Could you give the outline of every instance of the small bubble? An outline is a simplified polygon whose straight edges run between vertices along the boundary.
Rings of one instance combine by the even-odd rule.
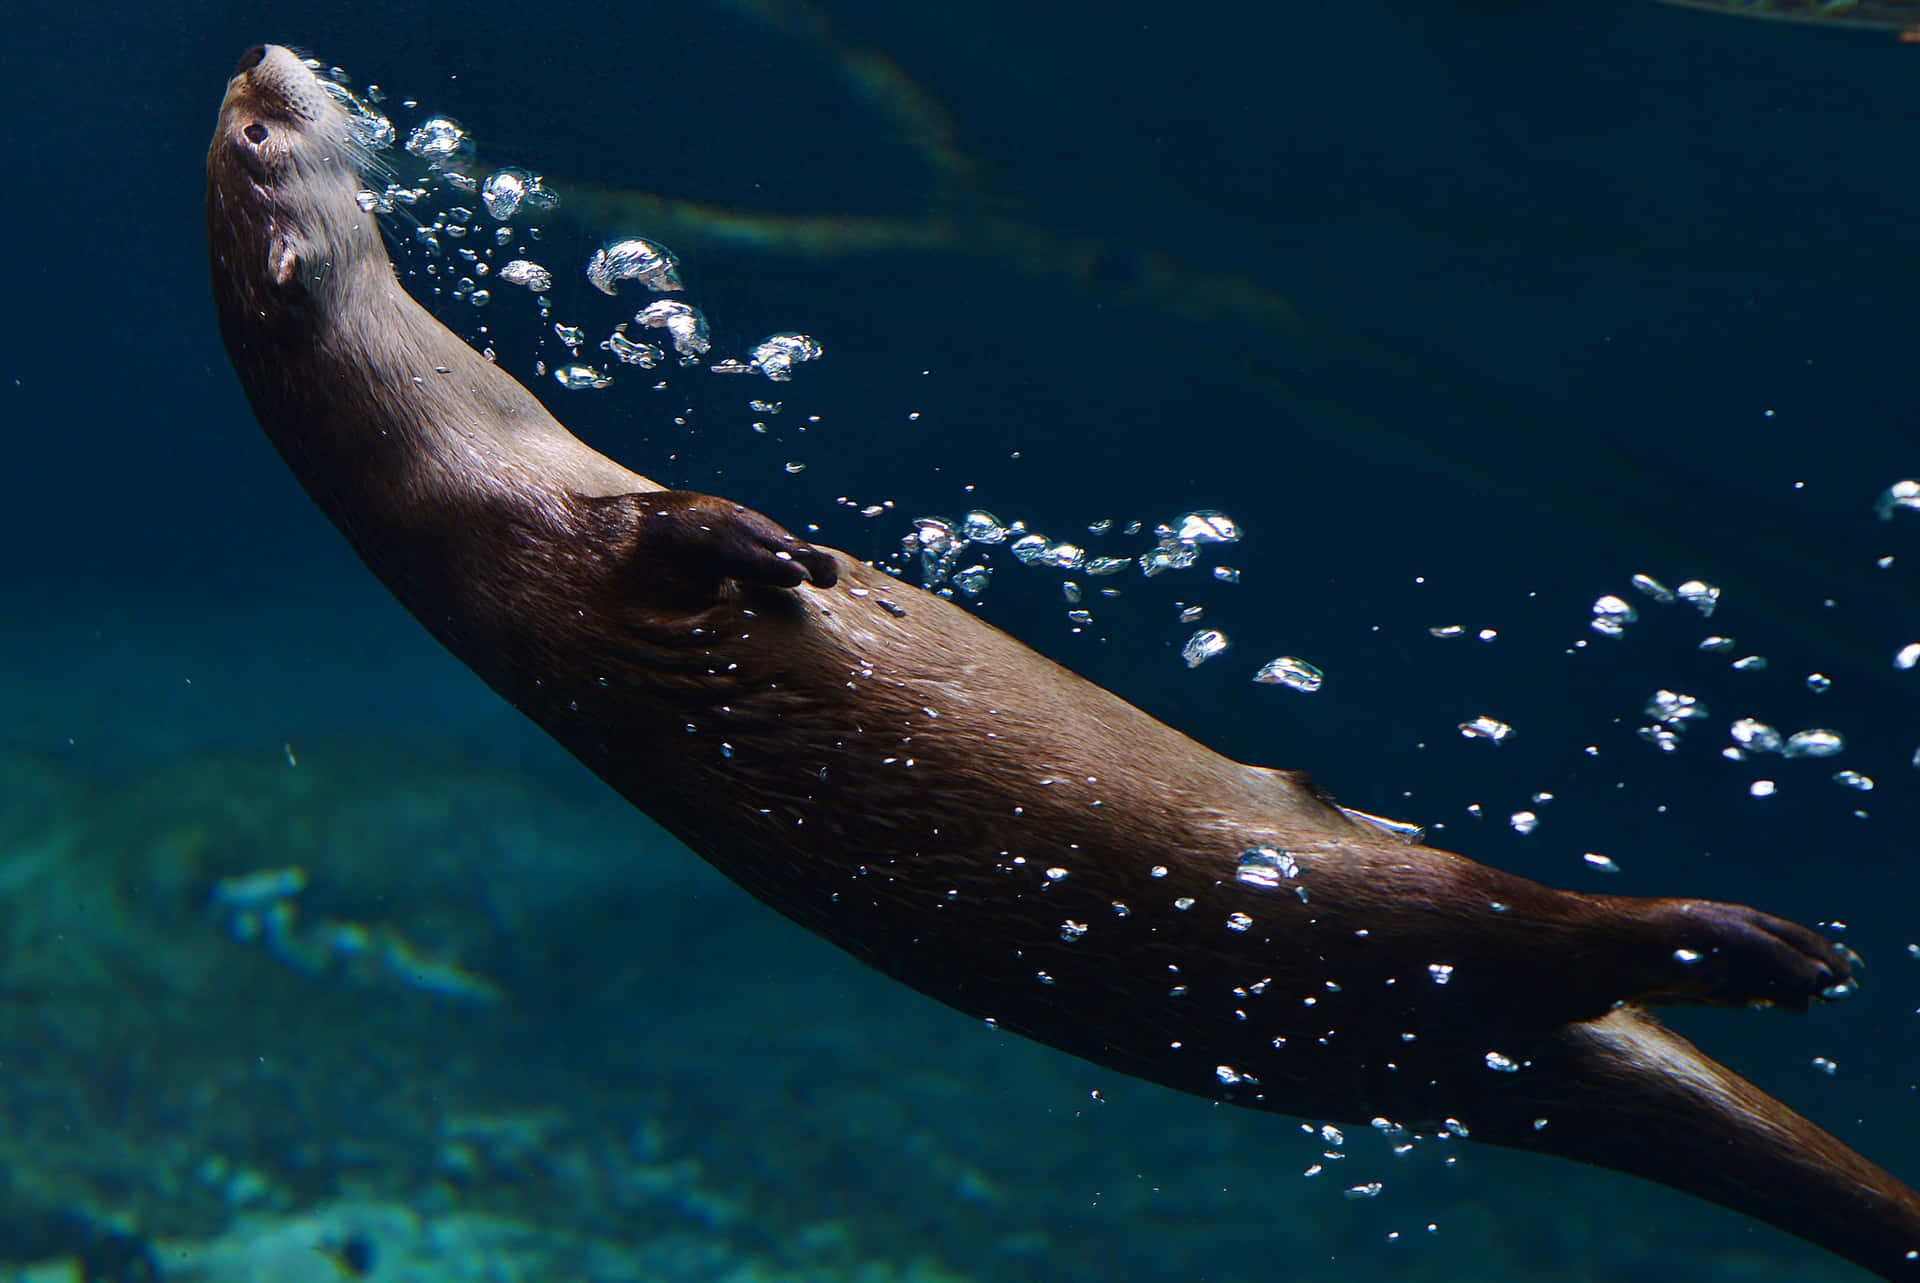
[[[1530,835],[1538,828],[1539,818],[1535,812],[1526,810],[1514,812],[1510,817],[1510,825],[1515,832],[1522,835]]]
[[[1831,680],[1821,673],[1811,673],[1805,679],[1805,685],[1808,691],[1815,694],[1823,694],[1831,688]]]
[[[1844,737],[1837,732],[1826,729],[1816,728],[1796,732],[1787,739],[1784,749],[1784,755],[1790,758],[1811,757],[1823,758],[1837,755],[1843,751],[1845,746]]]
[[[1643,574],[1634,574],[1630,581],[1636,590],[1660,604],[1672,604],[1676,599],[1675,594],[1653,577]]]
[[[1324,673],[1316,666],[1304,660],[1290,656],[1280,656],[1270,661],[1259,669],[1252,679],[1257,683],[1283,685],[1292,690],[1310,694],[1318,691],[1324,683]]]
[[[1174,907],[1182,912],[1191,909],[1196,901],[1191,897],[1186,897],[1182,896],[1174,901]]]
[[[1490,1051],[1485,1054],[1484,1060],[1488,1068],[1500,1073],[1515,1073],[1520,1068],[1519,1064],[1507,1056],[1497,1051]]]
[[[1469,722],[1459,724],[1458,728],[1463,738],[1474,740],[1483,740],[1497,744],[1507,739],[1512,733],[1512,726],[1491,717],[1482,715]]]
[[[1822,1073],[1830,1076],[1836,1074],[1838,1067],[1838,1063],[1829,1058],[1821,1056],[1813,1058],[1811,1062],[1812,1067]]]
[[[1876,515],[1882,520],[1891,520],[1897,511],[1920,511],[1920,481],[1906,479],[1897,481],[1888,487],[1876,501],[1875,506]]]
[[[1455,969],[1454,964],[1440,963],[1433,963],[1428,965],[1427,970],[1432,982],[1439,987],[1449,984]]]
[[[1834,782],[1861,792],[1870,791],[1874,788],[1874,781],[1869,777],[1854,770],[1841,770],[1833,776]]]
[[[1182,648],[1182,658],[1191,670],[1228,649],[1230,643],[1224,634],[1216,630],[1202,630],[1192,635]]]
[[[1382,1182],[1374,1181],[1347,1188],[1343,1192],[1343,1197],[1349,1200],[1363,1200],[1375,1198],[1380,1194],[1384,1186]]]
[[[1227,919],[1228,928],[1236,932],[1246,932],[1252,925],[1252,918],[1243,912],[1233,912]]]
[[[1614,874],[1620,872],[1620,866],[1611,858],[1602,854],[1589,852],[1583,855],[1583,861],[1589,867],[1600,872]]]
[[[1237,881],[1252,885],[1270,888],[1279,886],[1281,880],[1297,877],[1299,870],[1298,863],[1290,854],[1272,847],[1253,847],[1243,851],[1239,859],[1235,875]]]
[[[1086,924],[1069,920],[1064,921],[1060,929],[1060,938],[1067,942],[1076,942],[1086,934],[1089,928]]]
[[[1751,796],[1757,798],[1769,797],[1775,794],[1777,790],[1777,784],[1771,780],[1761,779],[1751,783],[1748,790]]]

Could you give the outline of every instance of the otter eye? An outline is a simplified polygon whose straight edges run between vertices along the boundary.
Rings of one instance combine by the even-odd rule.
[[[265,142],[269,133],[268,129],[257,121],[246,126],[243,132],[245,137],[253,144],[258,145]]]

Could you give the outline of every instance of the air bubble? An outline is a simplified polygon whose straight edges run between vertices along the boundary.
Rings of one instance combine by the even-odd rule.
[[[515,259],[502,266],[497,276],[505,282],[523,287],[536,294],[549,291],[553,283],[551,272],[542,265],[523,259]]]
[[[1590,629],[1604,636],[1618,637],[1624,633],[1627,627],[1638,620],[1638,612],[1633,606],[1617,596],[1605,595],[1595,600],[1591,609]]]
[[[797,333],[778,333],[767,338],[753,348],[749,355],[755,367],[771,381],[786,382],[791,380],[795,366],[822,358],[823,351],[819,344],[809,336]]]
[[[1272,847],[1247,848],[1241,855],[1236,870],[1236,880],[1246,884],[1268,888],[1277,888],[1282,880],[1297,877],[1299,870],[1298,863],[1290,854]]]
[[[1294,656],[1280,656],[1263,665],[1253,677],[1253,681],[1264,684],[1277,684],[1302,693],[1313,693],[1318,691],[1324,683],[1324,672],[1314,665]]]
[[[610,296],[616,295],[618,282],[637,279],[647,290],[657,293],[682,290],[683,286],[676,269],[677,258],[664,247],[640,238],[628,238],[606,244],[595,251],[586,267],[586,275],[596,289]]]
[[[1474,740],[1483,740],[1497,744],[1507,739],[1512,733],[1512,727],[1491,717],[1483,715],[1469,722],[1459,724],[1458,728],[1463,738]]]
[[[556,368],[553,373],[554,378],[565,388],[572,390],[604,389],[612,385],[612,378],[591,366],[582,364],[570,364]]]
[[[1182,657],[1189,669],[1197,667],[1227,650],[1230,644],[1226,636],[1217,630],[1201,630],[1192,635],[1182,648]]]

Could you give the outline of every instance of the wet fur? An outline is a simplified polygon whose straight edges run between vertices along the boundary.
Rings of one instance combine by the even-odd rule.
[[[763,901],[880,969],[953,1006],[1100,1063],[1197,1094],[1348,1123],[1383,1116],[1422,1131],[1457,1117],[1480,1139],[1630,1170],[1760,1217],[1890,1277],[1919,1277],[1920,1204],[1907,1188],[1629,1006],[1657,1001],[1800,1006],[1849,979],[1852,957],[1807,929],[1744,907],[1701,901],[1590,896],[1551,889],[1431,848],[1330,803],[1299,776],[1228,761],[954,607],[719,498],[663,489],[579,444],[527,391],[434,321],[397,283],[374,221],[354,204],[360,163],[336,105],[285,49],[252,52],[230,83],[207,163],[212,282],[223,336],[259,421],[308,491],[392,592],[451,650],[629,800]],[[1298,871],[1267,888],[1236,877],[1245,851],[1285,851]],[[1520,1064],[1513,1074],[1488,1069],[1490,1050]]]

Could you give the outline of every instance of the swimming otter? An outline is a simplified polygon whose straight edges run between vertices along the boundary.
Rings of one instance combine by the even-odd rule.
[[[377,575],[443,644],[613,787],[751,893],[879,969],[962,1010],[1102,1064],[1196,1094],[1299,1115],[1436,1130],[1457,1119],[1475,1138],[1631,1171],[1756,1216],[1891,1278],[1920,1278],[1920,1200],[1906,1186],[1659,1026],[1638,1006],[1658,1002],[1800,1006],[1850,983],[1852,955],[1807,929],[1749,908],[1703,901],[1595,896],[1551,889],[1421,844],[1381,822],[1338,808],[1300,776],[1225,759],[954,607],[721,498],[665,489],[584,447],[521,386],[432,319],[398,284],[374,220],[356,204],[360,158],[335,99],[285,48],[249,51],[228,86],[207,162],[212,284],[224,341],[259,422],[307,490]]]

